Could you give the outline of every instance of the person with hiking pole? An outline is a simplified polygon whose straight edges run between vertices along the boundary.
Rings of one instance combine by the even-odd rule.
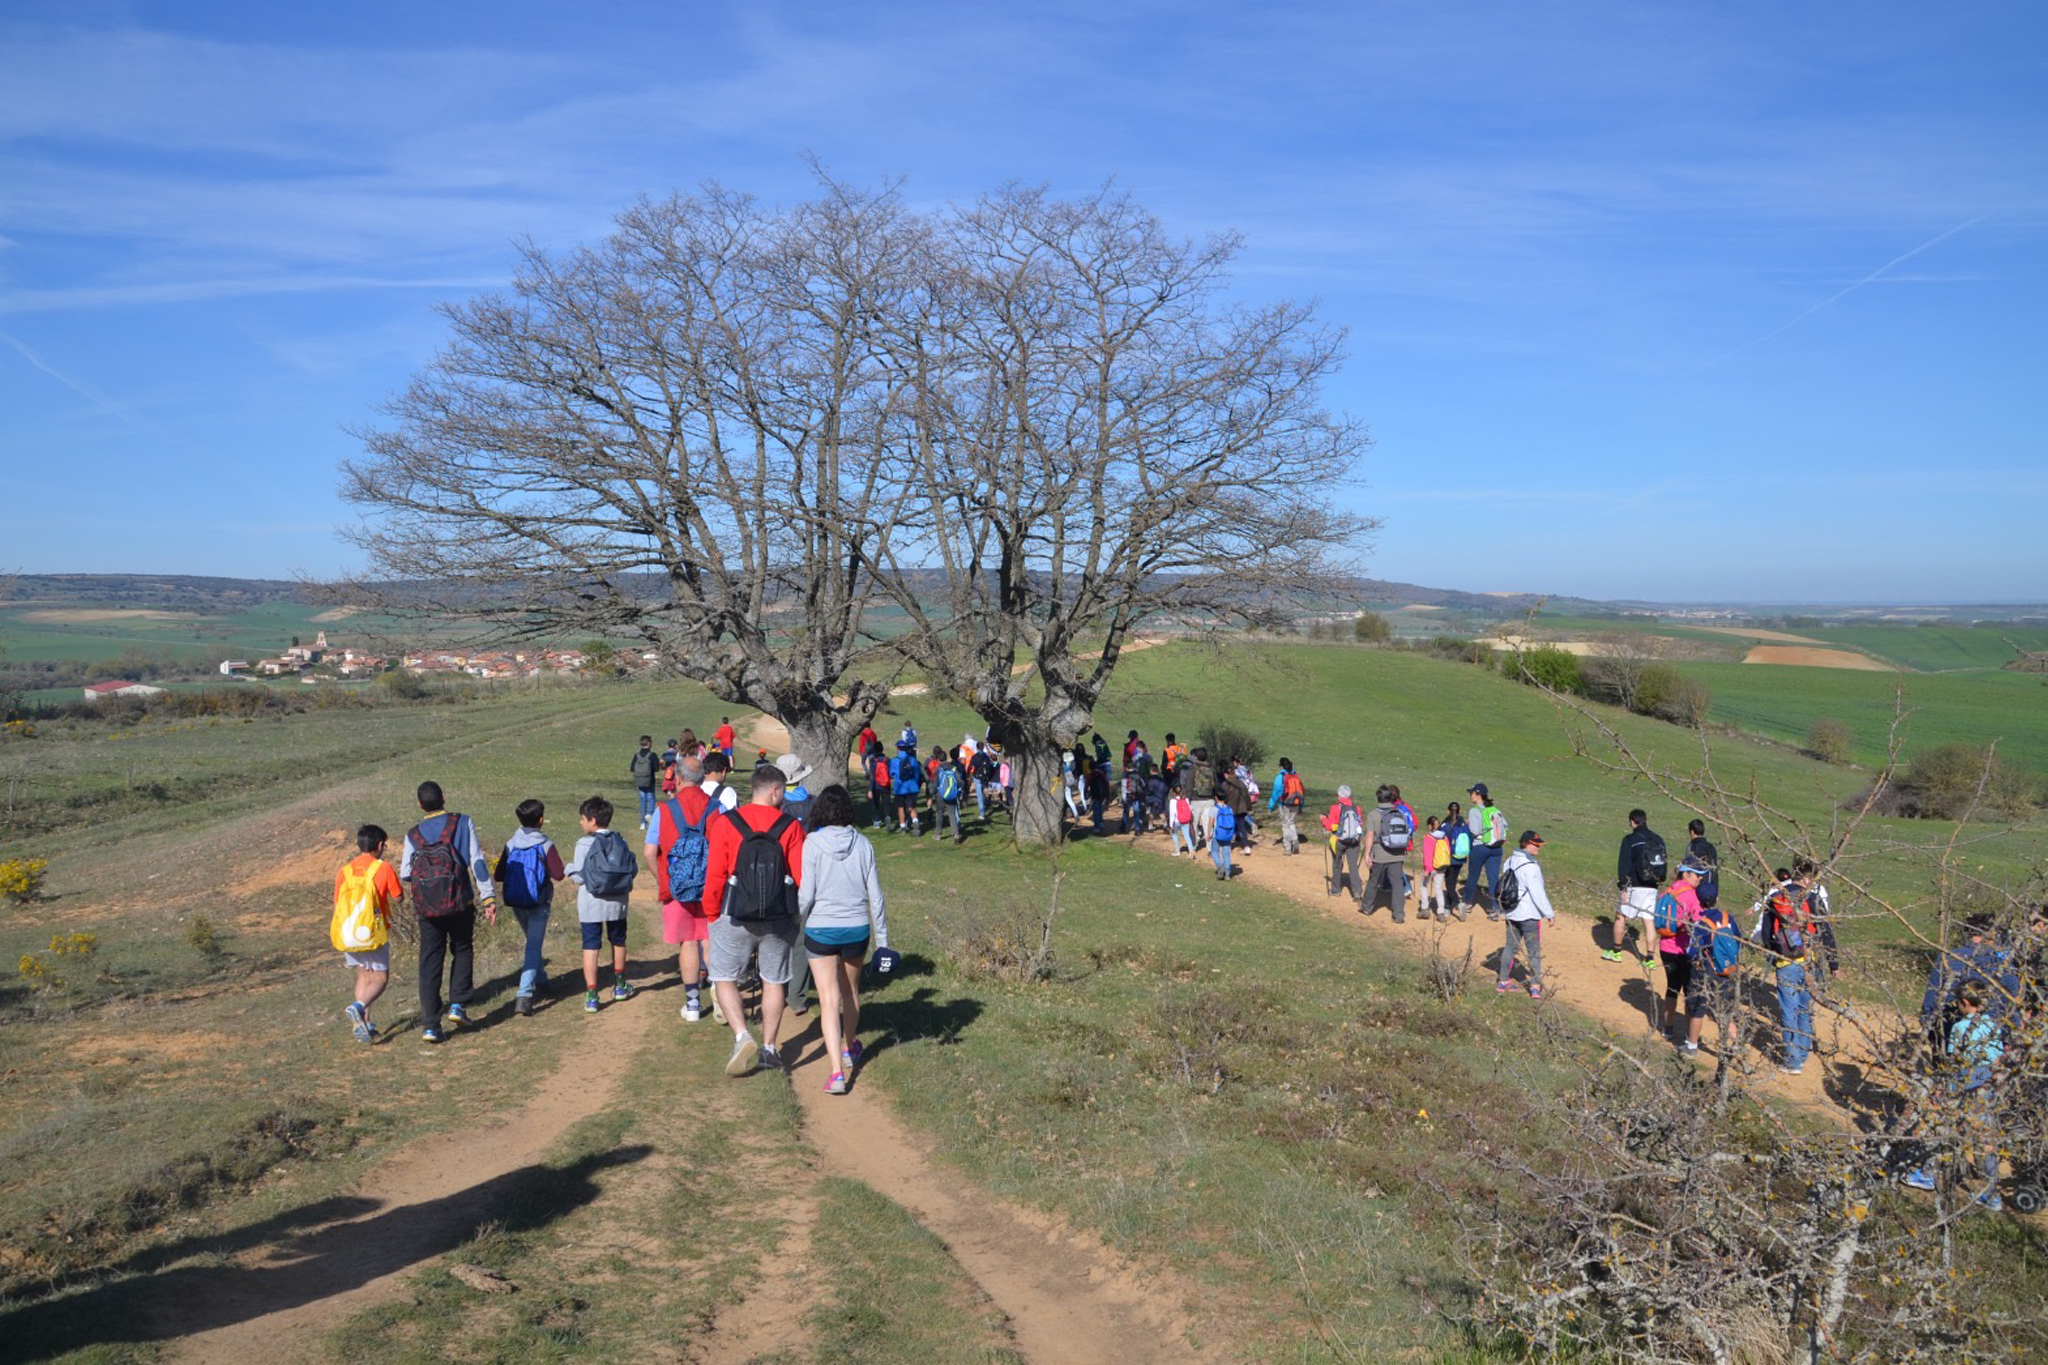
[[[1335,897],[1348,882],[1351,892],[1363,909],[1365,888],[1359,877],[1360,850],[1365,837],[1365,820],[1354,801],[1351,787],[1347,784],[1339,786],[1336,800],[1323,819],[1329,853],[1328,894]]]

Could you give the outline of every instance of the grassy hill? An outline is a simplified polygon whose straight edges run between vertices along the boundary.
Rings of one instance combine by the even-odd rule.
[[[1940,672],[1975,669],[1998,669],[2016,656],[2008,640],[2030,651],[2048,650],[2048,631],[2036,628],[1921,626],[1830,626],[1810,633],[1817,642],[1854,648],[1903,668],[1921,672]]]

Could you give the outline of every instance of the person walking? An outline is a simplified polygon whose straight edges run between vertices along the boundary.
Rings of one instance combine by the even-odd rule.
[[[1632,952],[1647,973],[1651,962],[1646,951],[1633,946],[1649,934],[1659,894],[1668,874],[1668,855],[1663,839],[1647,826],[1646,812],[1639,808],[1628,812],[1629,829],[1619,844],[1616,878],[1617,900],[1611,946],[1601,954],[1605,961],[1622,962]]]
[[[1248,818],[1251,800],[1241,765],[1234,755],[1222,768],[1218,781],[1216,794],[1219,807],[1227,808],[1232,816],[1231,826],[1234,848],[1245,849],[1249,847],[1251,827]]]
[[[1466,817],[1470,840],[1464,897],[1466,906],[1480,905],[1490,918],[1498,918],[1495,898],[1507,836],[1507,822],[1503,812],[1492,804],[1487,786],[1482,782],[1472,784],[1468,791],[1471,804]],[[1484,900],[1481,891],[1482,879],[1485,883]]]
[[[1512,878],[1512,894],[1503,896],[1501,883],[1496,883],[1495,896],[1514,901],[1500,909],[1506,935],[1498,969],[1497,992],[1513,990],[1512,968],[1517,954],[1526,954],[1527,990],[1532,999],[1541,999],[1544,993],[1540,942],[1542,925],[1555,917],[1538,856],[1544,840],[1535,830],[1523,831],[1516,850],[1507,860],[1501,872],[1502,883]]]
[[[1460,802],[1447,802],[1446,815],[1440,826],[1449,860],[1445,866],[1444,880],[1448,908],[1462,923],[1469,913],[1461,898],[1460,890],[1461,878],[1468,860],[1472,839]]]
[[[799,933],[798,914],[805,836],[802,825],[781,810],[786,778],[780,770],[763,762],[752,771],[749,801],[731,811],[713,814],[708,831],[703,909],[710,926],[707,947],[710,975],[721,1015],[734,1032],[734,1047],[725,1069],[730,1077],[746,1076],[758,1066],[779,1071],[781,1064],[777,1044]],[[748,1030],[738,983],[750,960],[757,957],[762,987],[762,1040],[757,1044]]]
[[[1364,887],[1359,875],[1360,848],[1365,838],[1365,819],[1356,805],[1350,785],[1340,785],[1335,801],[1323,819],[1330,855],[1329,895],[1336,896],[1347,883],[1362,909],[1364,902]]]
[[[1789,1075],[1800,1075],[1814,1040],[1812,997],[1806,970],[1807,941],[1803,910],[1803,893],[1786,867],[1774,870],[1775,883],[1753,908],[1757,920],[1751,934],[1766,954],[1773,972],[1782,1030],[1781,1071]]]
[[[1653,924],[1666,983],[1662,1003],[1660,1026],[1670,1042],[1681,1045],[1692,1040],[1691,1020],[1699,1016],[1699,994],[1694,982],[1692,939],[1702,912],[1696,891],[1708,870],[1688,859],[1682,862],[1669,889],[1658,896],[1654,909]],[[1681,994],[1684,1000],[1687,1025],[1682,1030],[1677,1021]]]
[[[1406,883],[1405,860],[1413,838],[1413,827],[1409,816],[1394,804],[1393,789],[1383,784],[1376,790],[1376,806],[1367,813],[1365,835],[1368,848],[1368,878],[1360,899],[1360,912],[1370,917],[1384,902],[1391,910],[1394,924],[1405,924]]]
[[[641,830],[645,830],[657,803],[661,771],[661,755],[654,750],[652,736],[641,735],[637,749],[629,761],[629,773],[639,795]]]
[[[467,815],[445,810],[443,790],[436,781],[421,782],[415,795],[424,818],[407,833],[398,871],[418,919],[418,985],[422,1043],[441,1042],[443,960],[448,963],[447,1022],[459,1026],[470,1022],[466,1007],[473,991],[473,944],[477,909],[482,909],[487,923],[495,924],[497,906],[489,864],[473,823]]]
[[[1447,920],[1449,912],[1444,896],[1444,871],[1449,859],[1448,841],[1442,831],[1438,817],[1430,815],[1427,819],[1422,842],[1422,897],[1418,909],[1418,915],[1432,915],[1438,921]]]
[[[1194,831],[1198,850],[1211,836],[1217,806],[1216,779],[1206,747],[1197,745],[1177,770],[1177,787],[1190,801],[1194,817]]]
[[[1268,801],[1268,808],[1278,812],[1283,853],[1288,856],[1298,855],[1300,839],[1299,830],[1299,816],[1305,804],[1305,786],[1291,759],[1283,756],[1279,761],[1279,768]]]
[[[871,943],[881,951],[889,948],[884,899],[873,844],[856,829],[852,799],[843,785],[833,783],[818,794],[813,814],[815,829],[803,842],[799,915],[804,924],[803,949],[815,978],[829,1075],[824,1088],[830,1095],[846,1094],[863,1051],[857,1036],[859,1014],[858,975]],[[953,802],[956,826],[959,800]]]

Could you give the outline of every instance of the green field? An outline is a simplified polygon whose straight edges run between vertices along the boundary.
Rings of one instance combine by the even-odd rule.
[[[268,603],[236,611],[216,613],[169,612],[112,616],[86,608],[74,613],[43,605],[0,610],[0,634],[9,658],[21,661],[60,660],[101,661],[135,648],[176,656],[261,657],[282,651],[295,636],[309,642],[324,628],[337,644],[349,640],[351,620],[317,621],[326,608],[294,603]],[[40,619],[54,612],[88,618],[74,621]],[[360,619],[353,628],[359,633],[368,628]]]
[[[1943,672],[1973,669],[1997,669],[2017,656],[2008,639],[2027,651],[2048,651],[2048,630],[2032,628],[1930,626],[1831,626],[1807,633],[1818,643],[1856,649],[1906,669],[1921,672]]]
[[[1850,726],[1859,763],[1881,762],[1899,698],[1912,713],[1904,731],[1907,753],[1944,743],[2000,741],[2001,753],[2037,771],[2048,772],[2048,690],[2042,675],[1991,670],[1948,674],[1892,674],[1841,669],[1731,664],[1686,663],[1682,671],[1703,681],[1714,694],[1710,719],[1795,745],[1803,745],[1812,722],[1826,716]]]

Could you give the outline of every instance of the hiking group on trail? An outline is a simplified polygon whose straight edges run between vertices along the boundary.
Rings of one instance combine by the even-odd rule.
[[[709,1011],[733,1033],[728,1075],[780,1069],[784,1007],[803,1015],[815,980],[831,1094],[846,1094],[863,1056],[858,1034],[862,965],[884,978],[895,968],[875,850],[844,781],[809,790],[812,768],[792,753],[750,768],[744,799],[730,778],[734,734],[726,717],[706,745],[687,730],[658,754],[644,735],[627,768],[641,799],[643,841],[638,854],[612,826],[614,805],[598,795],[579,804],[580,835],[567,863],[545,832],[546,806],[536,798],[516,806],[517,831],[491,863],[470,816],[449,810],[437,782],[418,786],[419,821],[406,834],[394,869],[382,827],[362,825],[355,857],[337,872],[330,938],[356,976],[345,1016],[359,1041],[379,1036],[369,1014],[389,980],[392,909],[408,899],[417,928],[420,1040],[434,1044],[470,1020],[476,916],[495,924],[500,896],[519,924],[524,946],[513,1011],[528,1017],[548,992],[543,948],[557,886],[575,885],[585,1012],[599,1013],[607,956],[613,1003],[631,999],[627,946],[631,895],[650,871],[665,944],[675,948],[686,1024]],[[1720,855],[1697,818],[1677,864],[1643,809],[1633,809],[1617,852],[1612,940],[1600,957],[1665,977],[1650,1020],[1682,1052],[1699,1053],[1704,1022],[1716,1021],[1724,1059],[1738,1043],[1738,962],[1752,948],[1770,973],[1780,1028],[1779,1069],[1798,1076],[1814,1046],[1813,995],[1841,971],[1830,898],[1809,859],[1776,869],[1740,924],[1720,905]],[[1541,860],[1545,837],[1527,828],[1509,843],[1510,822],[1483,781],[1421,820],[1394,783],[1377,785],[1368,808],[1343,784],[1320,815],[1326,892],[1403,925],[1411,899],[1419,921],[1467,920],[1475,907],[1504,928],[1495,991],[1543,997],[1542,927],[1556,918]],[[1309,787],[1290,757],[1265,785],[1240,758],[1166,736],[1158,759],[1134,729],[1125,737],[1121,765],[1100,731],[1065,755],[1060,791],[1075,832],[1111,833],[1108,806],[1117,803],[1116,832],[1142,834],[1162,824],[1175,858],[1208,853],[1217,879],[1228,881],[1255,843],[1262,790],[1281,856],[1299,856]],[[999,742],[969,737],[920,759],[916,729],[905,724],[890,758],[871,726],[859,736],[857,768],[867,785],[871,829],[964,842],[963,805],[972,796],[980,830],[1014,806],[1013,767]],[[1986,925],[1974,923],[1968,944],[1938,956],[1921,1010],[1930,1046],[1960,1067],[1955,1103],[1986,1104],[2007,1012],[2020,980]],[[2030,925],[2036,970],[2048,937],[2047,910]],[[761,1037],[753,1037],[742,990],[758,987]],[[1905,1179],[1920,1188],[1930,1179],[1918,1166]]]

